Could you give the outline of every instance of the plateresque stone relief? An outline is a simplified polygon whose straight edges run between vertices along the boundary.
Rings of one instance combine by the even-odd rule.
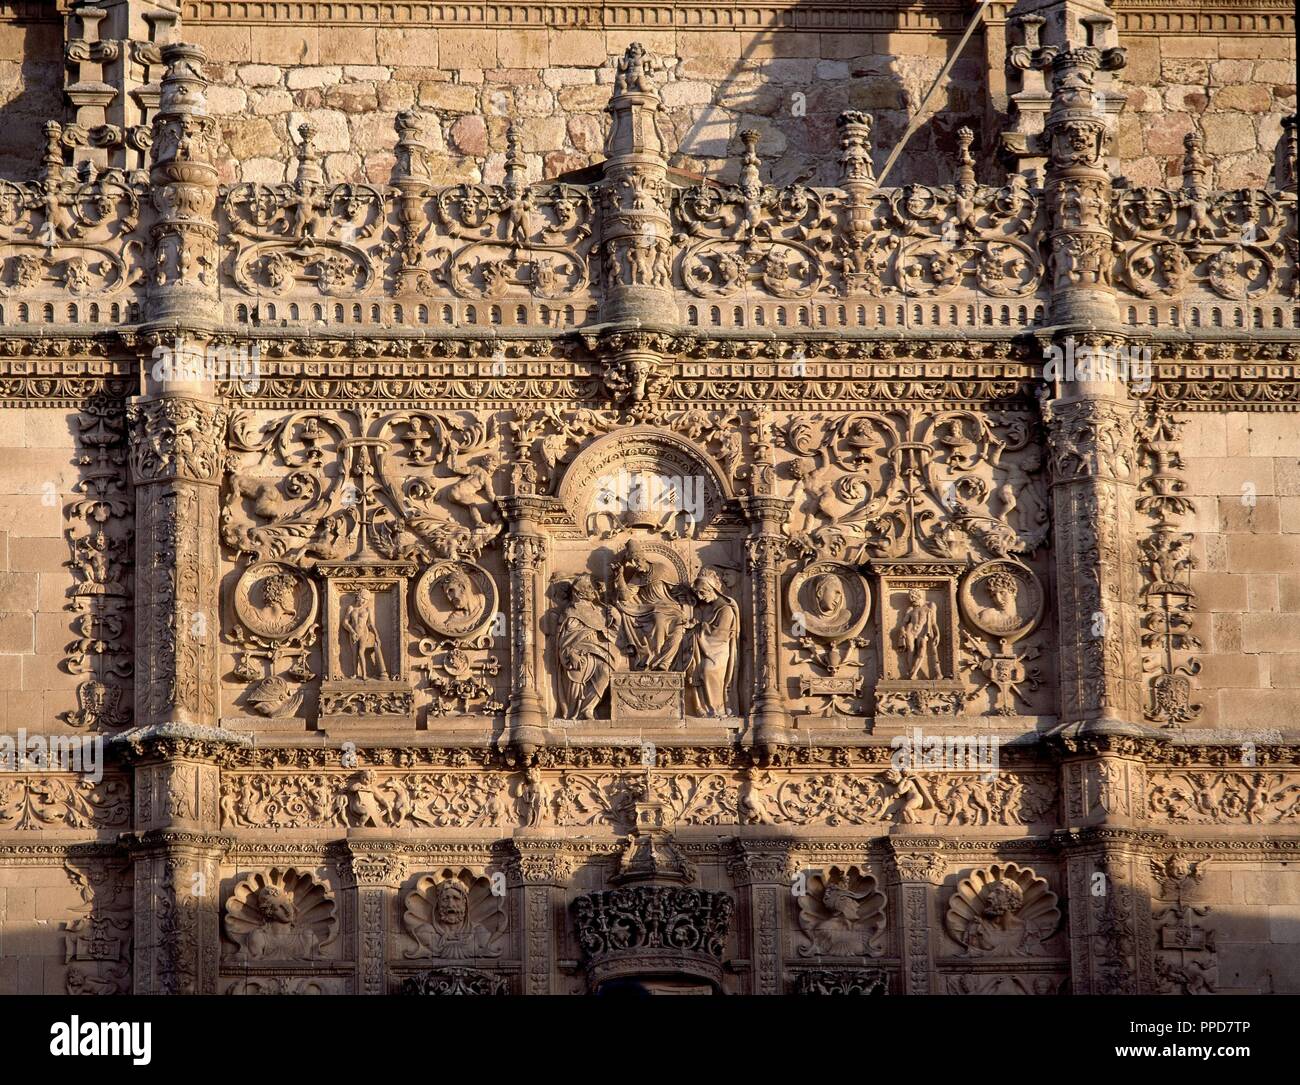
[[[1300,391],[1294,116],[1268,129],[1272,171],[1243,183],[1215,118],[1135,148],[1132,125],[1165,84],[1235,88],[1237,56],[1184,57],[1202,14],[1170,6],[1189,36],[1154,42],[1126,4],[1054,0],[988,14],[970,112],[932,102],[925,166],[902,165],[898,105],[871,106],[880,72],[818,39],[843,102],[808,116],[809,162],[779,123],[736,122],[716,156],[693,151],[682,120],[697,34],[600,41],[597,60],[535,69],[558,105],[577,87],[602,122],[563,121],[583,160],[544,154],[548,118],[528,110],[529,59],[475,66],[486,37],[429,63],[449,77],[404,100],[402,65],[275,61],[269,7],[67,4],[63,112],[44,125],[31,176],[0,181],[0,397],[14,422],[0,442],[21,478],[1,495],[0,674],[8,719],[46,744],[0,771],[0,881],[59,914],[0,913],[20,993],[572,995],[631,985],[655,992],[841,995],[1300,991],[1294,874],[1300,812],[1296,634]],[[384,157],[345,153],[325,102],[364,82],[392,85],[367,113]],[[275,121],[273,147],[230,166],[265,133],[260,105],[281,80],[317,103]],[[952,44],[920,15],[893,45]],[[452,29],[429,20],[393,32],[437,45]],[[495,77],[519,109],[478,109]],[[474,111],[446,107],[478,74]],[[1259,22],[1251,42],[1272,51],[1284,35]]]

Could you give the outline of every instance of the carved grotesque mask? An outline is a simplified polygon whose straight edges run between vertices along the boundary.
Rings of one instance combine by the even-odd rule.
[[[1023,894],[1020,888],[1012,882],[1001,880],[994,882],[988,887],[983,896],[984,915],[991,919],[1001,919],[1015,914],[1023,906]]]
[[[448,881],[442,883],[437,889],[435,901],[435,917],[439,925],[445,928],[455,930],[464,926],[467,918],[468,910],[468,901],[464,890],[454,882]]]

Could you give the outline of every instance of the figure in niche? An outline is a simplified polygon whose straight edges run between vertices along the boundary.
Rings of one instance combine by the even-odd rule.
[[[615,618],[601,601],[598,588],[590,574],[582,574],[573,581],[569,589],[569,603],[561,617],[557,638],[557,660],[559,668],[559,707],[561,719],[592,719],[608,687],[615,662],[614,645]]]
[[[708,717],[734,715],[730,695],[735,671],[740,623],[739,604],[722,592],[722,582],[716,571],[705,568],[695,579],[693,589],[697,599],[688,680],[694,692],[697,714]]]
[[[475,878],[466,871],[455,877],[448,869],[440,882],[429,876],[421,878],[405,899],[406,906],[403,921],[407,931],[417,944],[416,949],[407,949],[404,955],[409,958],[430,956],[445,959],[459,959],[500,956],[500,940],[506,925],[505,898],[492,895],[490,879],[483,877]]]
[[[537,827],[543,824],[550,799],[548,788],[541,776],[541,772],[535,764],[526,768],[521,793],[524,810],[523,824],[528,827]]]
[[[372,664],[379,679],[387,680],[388,675],[376,622],[374,598],[370,589],[357,589],[342,618],[342,627],[351,640],[354,653],[354,677],[359,680],[371,679],[370,671]]]
[[[927,601],[924,589],[914,588],[908,592],[909,606],[903,616],[899,631],[902,648],[908,660],[908,680],[939,677],[937,665],[939,641],[939,631],[937,605]]]
[[[985,581],[986,588],[994,604],[980,609],[978,619],[987,629],[997,633],[1007,633],[1016,631],[1023,623],[1018,608],[1018,598],[1019,586],[1016,578],[1006,573],[995,573]]]
[[[689,623],[685,608],[674,599],[670,583],[662,566],[632,551],[616,568],[614,608],[619,612],[622,633],[634,670],[668,671],[673,669]]]

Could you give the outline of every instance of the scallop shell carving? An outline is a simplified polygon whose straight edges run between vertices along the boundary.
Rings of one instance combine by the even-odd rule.
[[[439,873],[421,876],[412,891],[406,894],[403,922],[408,934],[416,943],[416,948],[406,950],[404,955],[409,958],[464,959],[498,957],[502,951],[501,943],[507,924],[505,897],[493,894],[491,881],[485,876],[477,876],[463,867],[459,872],[447,867]]]
[[[323,948],[332,942],[337,933],[336,902],[310,873],[272,868],[268,873],[255,873],[239,883],[226,901],[224,923],[226,936],[237,946],[237,955],[255,959],[278,960],[313,960],[321,957]]]
[[[885,924],[886,898],[873,875],[853,865],[846,870],[833,866],[824,875],[820,872],[808,874],[805,893],[799,897],[799,926],[810,943],[799,948],[800,956],[875,956],[882,952],[880,940]]]
[[[976,870],[960,881],[950,900],[943,920],[948,933],[963,949],[962,956],[1027,956],[1037,951],[1041,944],[1057,930],[1061,920],[1058,898],[1046,881],[1031,870],[1012,864],[995,864]]]

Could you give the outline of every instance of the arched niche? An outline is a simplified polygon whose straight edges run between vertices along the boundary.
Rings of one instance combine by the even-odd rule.
[[[707,452],[691,441],[673,432],[648,426],[635,426],[599,437],[575,456],[560,481],[556,495],[577,525],[589,535],[607,536],[632,527],[692,537],[715,521],[736,496],[728,476]]]

